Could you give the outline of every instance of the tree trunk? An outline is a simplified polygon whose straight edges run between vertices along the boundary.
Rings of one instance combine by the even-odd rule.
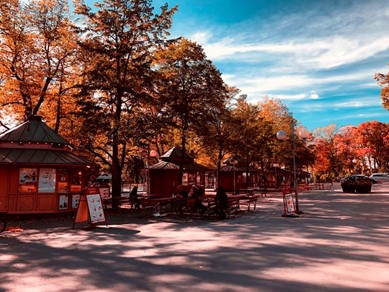
[[[61,116],[61,95],[59,94],[57,102],[56,119],[55,127],[54,131],[57,133],[59,133],[60,124]]]
[[[183,172],[184,172],[183,168],[184,158],[186,150],[186,132],[183,128],[182,130],[181,141],[181,156],[180,158],[179,169],[178,184],[181,185],[183,180]]]
[[[114,209],[118,209],[119,207],[119,200],[121,197],[121,167],[119,162],[118,151],[118,141],[117,134],[114,134],[112,152],[112,167],[111,171],[112,179],[112,208]]]
[[[217,174],[216,176],[217,183],[216,185],[218,190],[220,187],[220,179],[221,167],[222,153],[222,149],[219,149],[217,165]]]
[[[121,94],[117,98],[116,114],[112,136],[112,170],[111,168],[112,174],[112,209],[119,209],[119,200],[121,197],[121,184],[122,166],[121,161],[119,155],[119,129],[121,113]]]

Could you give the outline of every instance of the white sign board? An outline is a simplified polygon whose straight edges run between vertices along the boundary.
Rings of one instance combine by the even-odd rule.
[[[295,213],[295,208],[293,200],[292,194],[285,194],[286,208],[287,210],[286,211],[288,215],[290,214]]]
[[[98,223],[101,222],[105,222],[105,215],[104,213],[101,199],[100,194],[88,194],[87,196],[86,194],[88,206],[90,216],[90,220],[92,224]]]

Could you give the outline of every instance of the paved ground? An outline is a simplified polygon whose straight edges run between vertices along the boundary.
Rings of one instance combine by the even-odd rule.
[[[111,225],[91,230],[71,230],[72,218],[58,220],[11,222],[16,227],[20,225],[22,229],[17,232],[7,232],[0,234],[0,291],[202,291],[389,291],[389,185],[374,185],[372,194],[344,194],[337,188],[330,191],[313,191],[300,194],[300,206],[304,213],[300,218],[281,218],[283,212],[281,197],[275,194],[261,200],[259,208],[254,212],[243,214],[231,219],[221,221],[209,220],[180,220],[165,218],[136,218],[126,213],[110,218]]]

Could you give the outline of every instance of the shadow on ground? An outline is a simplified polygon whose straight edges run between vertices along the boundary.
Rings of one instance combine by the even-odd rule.
[[[286,288],[290,291],[388,291],[389,281],[384,273],[389,263],[389,254],[386,248],[389,239],[388,216],[389,193],[379,189],[370,194],[345,194],[337,190],[300,194],[301,207],[305,214],[298,218],[282,218],[282,202],[279,194],[262,199],[256,212],[245,213],[228,220],[181,219],[173,217],[159,218],[135,218],[129,213],[110,218],[112,224],[88,230],[71,229],[72,217],[68,218],[70,225],[55,224],[42,229],[30,229],[20,234],[3,233],[0,237],[2,279],[0,289],[4,291],[17,291],[27,287],[38,287],[46,291],[99,291],[122,291],[126,290],[145,291],[181,291],[185,289],[191,291],[280,291]]]

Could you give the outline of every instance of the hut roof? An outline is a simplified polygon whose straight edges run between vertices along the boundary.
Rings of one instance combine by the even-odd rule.
[[[79,166],[88,164],[92,165],[93,163],[83,158],[79,157],[68,151],[49,150],[45,149],[42,150],[38,149],[0,149],[0,164],[20,164],[49,165],[70,165]]]
[[[23,123],[10,130],[3,132],[0,136],[0,164],[26,164],[37,165],[80,166],[89,166],[96,168],[97,164],[72,153],[71,148],[68,141],[55,132],[45,124],[40,116],[32,116]]]
[[[211,170],[207,167],[199,164],[195,162],[190,162],[192,163],[184,163],[183,166],[184,170],[189,171],[207,171]]]
[[[182,154],[182,149],[177,147],[172,147],[172,148],[162,155],[161,158],[164,161],[173,162],[179,162],[181,158]],[[193,162],[194,160],[195,159],[186,153],[184,153],[184,158],[183,162]]]
[[[223,164],[229,165],[233,165],[235,161],[236,165],[239,165],[245,162],[244,161],[240,156],[239,156],[235,154],[233,154],[223,161],[222,160]]]
[[[177,165],[166,161],[159,161],[159,162],[155,164],[148,167],[150,169],[156,169],[173,170],[177,170],[180,168]]]
[[[149,169],[158,169],[173,170],[177,170],[179,169],[179,165],[170,162],[164,161],[159,161],[159,162],[153,165],[149,166]],[[184,163],[183,165],[183,169],[186,171],[207,171],[210,169],[209,168],[194,162],[190,162],[192,163]]]
[[[4,132],[0,136],[0,142],[13,142],[24,143],[28,142],[39,143],[43,143],[54,144],[58,146],[63,145],[69,145],[69,142],[62,137],[47,126],[42,120],[41,116],[32,116],[27,120],[14,128]]]
[[[234,172],[232,171],[241,172],[247,172],[247,171],[251,172],[255,172],[259,171],[257,169],[253,167],[249,167],[248,171],[247,168],[248,167],[244,167],[237,165],[238,166],[229,165],[225,165],[220,168],[220,171],[225,172]]]
[[[161,156],[162,161],[149,167],[149,169],[179,169],[179,165],[181,160],[182,150],[181,148],[177,147],[173,147]],[[186,171],[207,171],[210,169],[206,167],[195,162],[194,163],[194,158],[189,155],[185,152],[183,163],[183,169]]]

